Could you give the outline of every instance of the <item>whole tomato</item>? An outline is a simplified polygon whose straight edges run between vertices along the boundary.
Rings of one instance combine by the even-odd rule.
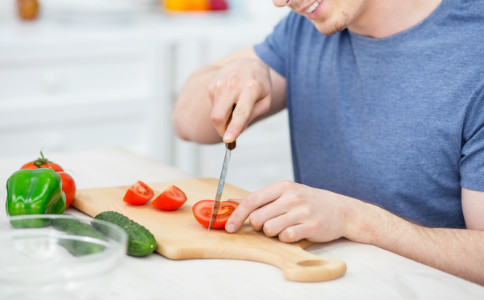
[[[61,176],[62,182],[62,190],[64,191],[66,198],[66,208],[68,208],[74,200],[76,192],[76,187],[74,179],[68,173],[62,172],[56,172]]]
[[[62,172],[64,171],[62,167],[56,163],[50,161],[46,158],[44,156],[42,152],[43,151],[40,152],[41,156],[41,157],[33,161],[27,163],[22,166],[21,169],[33,169],[44,168],[48,168],[52,169],[57,172]]]
[[[63,168],[58,164],[54,162],[50,161],[45,157],[41,151],[40,153],[41,157],[33,161],[27,163],[22,166],[21,169],[32,169],[45,168],[49,168],[57,172],[61,176],[62,180],[62,189],[66,197],[66,208],[70,206],[74,199],[75,198],[76,188],[75,182],[72,176],[67,173],[65,173]]]

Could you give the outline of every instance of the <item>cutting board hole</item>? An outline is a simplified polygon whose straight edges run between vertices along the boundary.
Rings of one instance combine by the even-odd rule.
[[[314,266],[319,266],[323,264],[325,262],[322,260],[305,260],[297,262],[298,265],[307,267]]]

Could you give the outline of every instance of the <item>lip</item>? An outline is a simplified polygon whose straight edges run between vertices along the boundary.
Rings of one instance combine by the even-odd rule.
[[[318,12],[324,1],[324,0],[321,1],[315,9],[311,13],[307,14],[306,11],[310,6],[316,2],[316,0],[315,0],[305,7],[300,10],[299,9],[299,13],[307,16],[311,19],[316,17],[318,14]]]
[[[300,12],[298,13],[305,14],[305,11],[316,1],[318,0],[316,0],[310,3],[310,4],[305,7],[302,8],[298,11]]]

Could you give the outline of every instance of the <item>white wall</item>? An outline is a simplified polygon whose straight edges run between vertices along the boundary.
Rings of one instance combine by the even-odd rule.
[[[74,11],[67,6],[54,6],[60,1],[44,0],[44,9],[40,18],[33,22],[22,22],[18,20],[11,0],[0,0],[0,156],[27,154],[35,158],[41,148],[44,152],[83,149],[110,146],[121,146],[202,177],[218,177],[223,157],[224,145],[202,146],[180,141],[174,134],[171,127],[170,116],[176,95],[184,80],[197,68],[241,47],[261,41],[274,25],[287,11],[271,7],[271,1],[231,1],[235,10],[227,14],[196,14],[169,16],[162,13],[156,3],[142,2],[140,9],[129,11],[120,9],[95,14],[92,10]],[[286,115],[282,113],[271,120],[264,121],[247,130],[238,141],[238,147],[233,154],[227,181],[250,190],[258,189],[276,180],[292,178]],[[62,4],[80,2],[62,0]]]

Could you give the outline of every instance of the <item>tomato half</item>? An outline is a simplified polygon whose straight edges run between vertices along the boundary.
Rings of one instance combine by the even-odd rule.
[[[61,176],[62,182],[62,190],[64,191],[66,198],[66,208],[68,208],[74,200],[76,192],[76,187],[74,179],[68,173],[62,172],[56,172]]]
[[[168,211],[172,211],[177,209],[183,205],[187,201],[187,197],[183,191],[174,185],[172,185],[165,190],[158,196],[152,201],[151,205],[159,209]]]
[[[143,182],[142,181],[138,181],[134,184],[127,190],[123,199],[123,201],[133,205],[142,205],[144,204],[153,198],[154,194],[153,190],[147,185]]]
[[[208,228],[213,207],[214,203],[214,200],[201,200],[193,205],[192,210],[196,220],[203,226]],[[229,199],[228,201],[222,201],[219,208],[214,224],[212,224],[212,229],[220,229],[224,228],[227,221],[230,216],[235,209],[238,205],[238,203]]]

